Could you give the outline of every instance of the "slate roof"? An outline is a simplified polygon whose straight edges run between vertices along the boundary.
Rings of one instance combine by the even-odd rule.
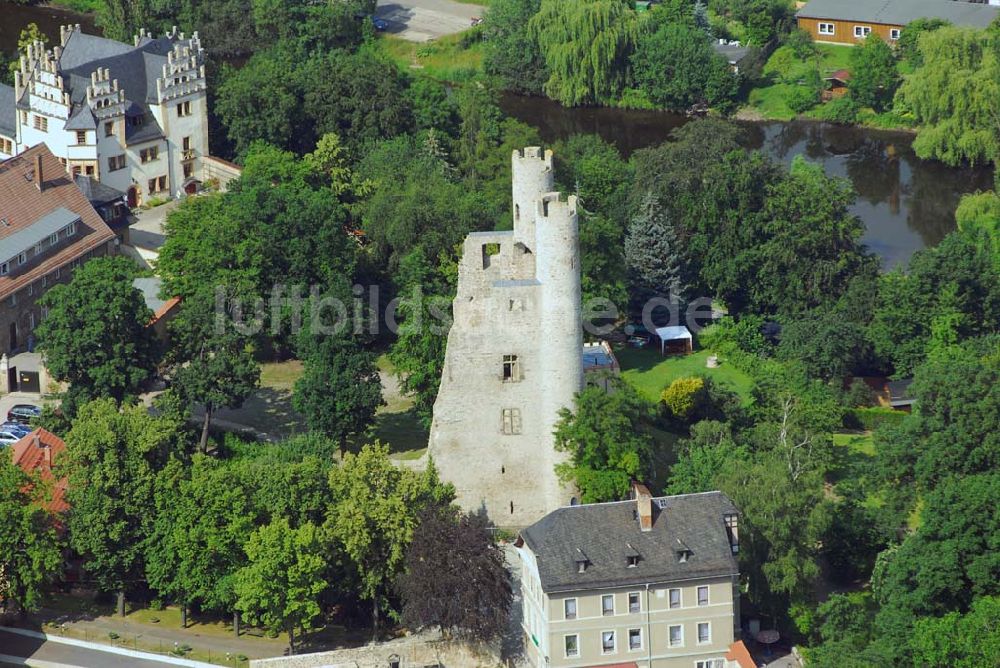
[[[38,473],[43,480],[49,481],[53,479],[52,467],[49,463],[49,455],[53,465],[58,465],[58,459],[66,449],[65,442],[57,436],[42,428],[38,428],[10,446],[14,464],[29,474]],[[51,498],[46,502],[45,506],[49,511],[59,513],[68,510],[69,506],[65,499],[67,480],[64,476],[53,485]],[[47,446],[49,450],[48,456],[42,446]]]
[[[80,174],[73,177],[77,186],[92,205],[96,206],[115,201],[121,200],[126,197],[126,193],[98,181],[89,176]]]
[[[903,26],[918,18],[941,18],[955,25],[985,28],[1000,14],[1000,7],[963,1],[945,0],[812,0],[796,13],[797,17],[805,18],[824,19]]]
[[[37,244],[45,240],[51,235],[58,232],[72,223],[79,220],[80,216],[64,207],[59,207],[39,217],[31,223],[15,231],[0,237],[0,263],[14,258],[23,251],[30,249]]]
[[[68,119],[64,127],[68,130],[91,130],[97,128],[96,120],[89,106],[83,105]]]
[[[736,559],[732,552],[723,516],[738,512],[727,496],[720,492],[653,498],[653,530],[642,533],[635,515],[636,501],[627,501],[564,507],[554,511],[521,532],[521,537],[534,554],[537,561],[542,588],[546,593],[627,586],[638,583],[669,582],[705,577],[728,576],[739,572]],[[589,562],[585,572],[579,573],[575,560],[581,551]],[[676,550],[681,544],[691,551],[689,558],[683,563],[678,560]],[[629,567],[627,557],[632,548],[641,555],[637,566]]]
[[[133,280],[133,287],[142,292],[146,306],[155,313],[165,305],[166,300],[160,298],[159,294],[162,284],[160,277],[140,277]]]
[[[0,133],[9,137],[14,137],[16,130],[16,117],[15,92],[13,88],[4,84],[0,84]]]
[[[59,63],[62,74],[65,79],[74,107],[85,107],[86,90],[91,81],[91,74],[98,69],[109,69],[111,79],[117,79],[120,87],[124,90],[127,102],[126,111],[127,116],[145,115],[145,121],[142,126],[135,127],[126,122],[126,143],[133,144],[154,140],[164,136],[162,129],[148,110],[147,103],[156,101],[156,80],[162,76],[162,70],[167,61],[167,55],[173,48],[174,43],[170,38],[162,37],[154,39],[145,37],[135,46],[75,31],[64,47]],[[88,122],[86,118],[77,119],[81,115],[82,109],[69,118],[66,129],[91,129],[97,127],[88,109],[90,125],[78,127],[74,125]]]
[[[9,274],[0,277],[0,300],[57,269],[63,267],[110,240],[114,235],[50,150],[42,143],[0,163],[0,219],[6,220],[6,225],[0,226],[0,241],[20,232],[56,210],[65,209],[80,218],[75,236],[60,241],[58,246],[45,252],[38,258],[30,258],[27,264],[21,267],[11,265]],[[42,160],[43,188],[40,193],[37,187],[35,169],[35,157],[40,154]]]

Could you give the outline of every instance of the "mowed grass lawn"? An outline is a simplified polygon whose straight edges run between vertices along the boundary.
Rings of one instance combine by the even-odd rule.
[[[684,377],[699,376],[710,378],[720,386],[728,387],[747,401],[753,386],[753,379],[743,372],[728,364],[723,360],[719,367],[713,369],[706,366],[707,359],[712,353],[708,350],[701,350],[688,355],[674,355],[662,356],[657,346],[651,345],[645,348],[616,347],[615,352],[622,370],[622,377],[650,401],[658,402],[662,391],[675,379]]]

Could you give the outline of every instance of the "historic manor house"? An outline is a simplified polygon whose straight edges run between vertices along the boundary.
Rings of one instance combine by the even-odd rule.
[[[43,142],[72,175],[86,175],[126,194],[132,208],[152,198],[172,198],[195,190],[202,173],[202,159],[208,155],[208,130],[204,52],[196,32],[190,38],[175,30],[156,39],[142,31],[131,45],[83,33],[79,25],[62,27],[59,44],[48,51],[42,42],[31,44],[21,56],[14,87],[0,85],[0,161]]]

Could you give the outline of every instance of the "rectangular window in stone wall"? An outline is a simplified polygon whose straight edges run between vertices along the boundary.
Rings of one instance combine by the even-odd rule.
[[[502,378],[504,382],[516,382],[520,380],[520,372],[518,359],[517,355],[509,354],[511,355],[503,355],[502,368]]]
[[[521,433],[521,416],[519,408],[507,408],[502,410],[502,432],[506,435],[515,435]]]

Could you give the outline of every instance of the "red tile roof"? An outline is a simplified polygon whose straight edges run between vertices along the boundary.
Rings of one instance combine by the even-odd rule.
[[[742,640],[738,640],[731,645],[725,657],[726,661],[735,661],[740,668],[756,668],[756,664]]]
[[[43,480],[50,481],[54,479],[52,468],[53,463],[66,449],[65,442],[57,436],[42,428],[38,428],[12,445],[11,450],[14,463],[29,474],[38,473]],[[46,504],[46,508],[52,512],[59,513],[66,511],[69,507],[65,499],[67,479],[64,477],[55,482],[52,489],[52,497]]]
[[[113,232],[94,209],[58,160],[44,144],[39,144],[14,157],[0,162],[0,219],[7,223],[0,227],[0,239],[24,230],[44,216],[62,207],[80,216],[76,233],[69,242],[60,240],[58,247],[49,252],[43,252],[40,261],[31,258],[24,269],[11,265],[9,274],[0,277],[0,300],[38,280],[58,268],[63,267],[115,237]],[[42,191],[37,188],[36,156],[41,156],[42,176]]]

